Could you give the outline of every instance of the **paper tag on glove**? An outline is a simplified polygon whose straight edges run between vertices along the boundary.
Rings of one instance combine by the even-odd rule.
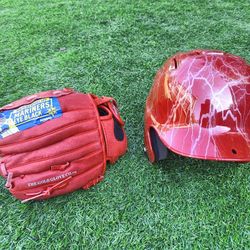
[[[28,105],[25,105],[15,109],[9,110],[4,111],[0,113],[0,140],[8,136],[12,135],[16,133],[33,127],[41,124],[49,120],[54,120],[52,119],[58,118],[62,116],[62,112],[60,104],[57,98],[54,97],[50,98],[46,98],[37,100],[32,103]]]

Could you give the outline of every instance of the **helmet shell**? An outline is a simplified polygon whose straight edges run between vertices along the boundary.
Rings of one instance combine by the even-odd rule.
[[[245,60],[237,56],[220,51],[210,50],[196,50],[185,53],[179,53],[170,58],[158,72],[156,76],[146,102],[144,136],[147,153],[151,162],[156,161],[149,131],[153,129],[156,133],[161,141],[167,148],[176,153],[185,156],[203,159],[229,161],[236,161],[245,162],[250,161],[250,67]]]

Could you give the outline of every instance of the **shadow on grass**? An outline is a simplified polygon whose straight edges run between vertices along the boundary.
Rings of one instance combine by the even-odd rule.
[[[153,164],[154,167],[159,167],[166,176],[175,182],[178,181],[185,181],[185,179],[189,181],[193,179],[205,179],[210,180],[214,182],[222,180],[231,179],[233,175],[242,168],[249,167],[249,165],[243,163],[233,162],[228,162],[207,160],[195,159],[174,154],[170,151],[168,159],[163,160]],[[181,180],[182,177],[186,177],[184,178]]]

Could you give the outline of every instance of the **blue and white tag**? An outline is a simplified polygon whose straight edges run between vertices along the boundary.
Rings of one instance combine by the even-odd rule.
[[[17,109],[7,110],[0,113],[0,140],[8,136],[12,135],[16,133],[33,127],[41,124],[45,122],[62,116],[62,112],[60,104],[57,98],[53,97],[49,98],[40,99],[28,105],[25,105],[18,108]]]

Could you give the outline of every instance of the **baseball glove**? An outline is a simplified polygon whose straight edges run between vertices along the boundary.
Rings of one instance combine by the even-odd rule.
[[[0,173],[6,180],[6,186],[13,195],[24,202],[32,200],[37,200],[49,198],[71,192],[80,188],[87,189],[96,184],[103,179],[106,167],[106,162],[114,163],[118,158],[126,152],[127,146],[127,139],[124,130],[124,124],[117,110],[117,105],[115,99],[108,97],[100,97],[90,94],[85,94],[77,92],[71,89],[58,90],[43,92],[35,95],[29,96],[0,108]]]

